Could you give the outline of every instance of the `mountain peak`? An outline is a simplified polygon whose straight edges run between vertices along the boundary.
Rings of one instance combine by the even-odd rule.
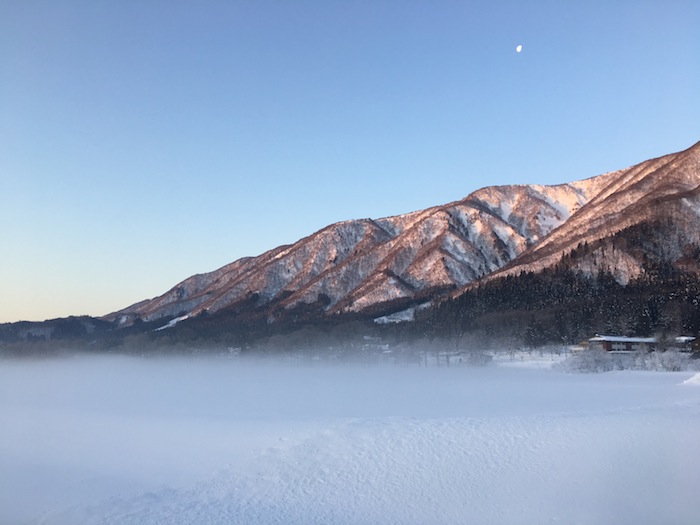
[[[677,207],[693,209],[693,204],[686,199],[700,187],[700,142],[685,150],[649,160],[622,170],[602,175],[588,180],[601,188],[594,197],[563,225],[541,242],[531,248],[502,270],[493,274],[492,277],[525,271],[537,271],[556,263],[565,254],[584,242],[592,242],[611,235],[632,225],[647,220],[652,220],[661,215],[684,213]]]

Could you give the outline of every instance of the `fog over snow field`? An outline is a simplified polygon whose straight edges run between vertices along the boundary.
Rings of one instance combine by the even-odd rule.
[[[611,372],[600,374],[571,374],[545,369],[504,366],[438,368],[255,363],[223,358],[186,359],[107,357],[78,357],[52,360],[0,361],[0,523],[93,524],[375,524],[379,523],[424,524],[700,524],[700,383],[693,372]]]

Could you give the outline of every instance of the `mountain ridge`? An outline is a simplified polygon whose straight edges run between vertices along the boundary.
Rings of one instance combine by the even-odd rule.
[[[461,287],[503,266],[564,222],[591,198],[608,173],[595,178],[555,185],[511,185],[481,188],[459,201],[391,217],[343,221],[328,226],[290,245],[280,246],[255,257],[242,258],[212,272],[192,276],[159,297],[122,309],[103,318],[129,324],[136,319],[149,321],[160,318],[216,312],[253,299],[256,306],[280,313],[300,305],[322,302],[327,314],[357,312],[378,304],[398,300],[423,300],[432,293]]]
[[[448,293],[457,294],[475,283],[522,271],[536,271],[554,264],[579,243],[604,237],[649,216],[650,203],[657,208],[665,201],[677,207],[679,199],[686,198],[690,210],[700,210],[697,195],[700,184],[700,142],[685,150],[645,161],[630,167],[577,181],[554,185],[508,185],[484,187],[457,201],[403,214],[376,219],[347,220],[329,225],[291,244],[274,248],[258,256],[242,258],[211,272],[195,275],[186,279],[159,297],[137,303],[102,318],[128,326],[138,319],[142,321],[216,313],[228,310],[253,309],[273,322],[295,309],[313,305],[327,315],[358,312],[398,302],[404,305],[429,300],[433,296]],[[686,221],[697,222],[697,213],[691,213]]]

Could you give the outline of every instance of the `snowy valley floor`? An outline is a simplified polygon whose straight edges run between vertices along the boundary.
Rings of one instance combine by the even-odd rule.
[[[0,362],[0,523],[93,524],[365,524],[378,523],[424,524],[467,523],[490,524],[697,524],[700,520],[700,382],[693,372],[611,372],[600,374],[569,374],[500,360],[498,364],[482,368],[346,367],[258,364],[222,359],[81,358]]]

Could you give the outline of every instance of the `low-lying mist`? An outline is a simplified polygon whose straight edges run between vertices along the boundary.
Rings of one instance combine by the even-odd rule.
[[[60,359],[4,360],[0,364],[0,522],[66,523],[213,523],[282,521],[286,523],[459,522],[474,520],[520,524],[519,508],[534,521],[558,515],[567,523],[626,523],[618,520],[589,521],[594,516],[623,516],[618,512],[597,514],[596,505],[648,505],[645,494],[668,496],[674,500],[676,523],[689,523],[689,508],[700,485],[696,476],[700,463],[693,447],[700,435],[700,388],[680,384],[693,373],[624,372],[580,375],[492,365],[485,367],[438,367],[353,364],[342,366],[317,363],[220,357],[156,358],[74,356]],[[614,495],[603,493],[600,485],[614,487]],[[572,512],[581,519],[565,519]]]

